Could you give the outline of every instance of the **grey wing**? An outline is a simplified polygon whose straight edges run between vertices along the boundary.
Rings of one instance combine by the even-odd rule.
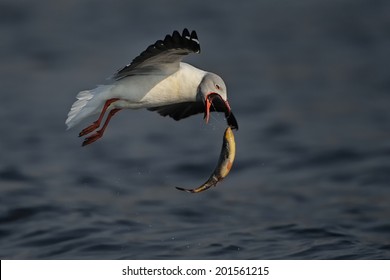
[[[156,111],[162,116],[168,116],[172,118],[177,121],[199,113],[205,113],[205,105],[201,102],[184,102],[182,103],[178,103],[174,104],[148,108],[148,110],[152,111]],[[218,105],[220,104],[216,104],[209,109],[212,111],[223,112],[225,113],[225,117],[229,126],[233,129],[238,130],[238,124],[236,119],[233,113],[231,111],[230,113],[226,112],[225,108]]]
[[[114,74],[113,79],[118,80],[127,76],[144,74],[145,75],[156,73],[161,73],[167,75],[169,75],[175,72],[179,69],[179,64],[185,55],[192,53],[200,53],[200,47],[197,35],[195,31],[189,32],[188,29],[184,29],[181,35],[178,31],[174,31],[172,35],[166,35],[165,40],[159,40],[150,46],[138,56],[128,65],[119,70]]]
[[[166,116],[172,117],[173,119],[177,121],[181,119],[186,118],[192,115],[205,112],[204,111],[204,106],[202,102],[182,102],[184,103],[179,103],[168,105],[156,107],[148,108],[148,110],[152,111],[156,111],[161,115],[165,117]]]
[[[167,105],[155,107],[148,108],[148,110],[153,111],[157,111],[160,115],[165,116],[169,116],[176,120],[179,120],[196,114],[205,112],[205,106],[203,102],[181,102],[183,103],[178,103]],[[225,112],[225,109],[222,103],[217,103],[210,107],[210,111]]]

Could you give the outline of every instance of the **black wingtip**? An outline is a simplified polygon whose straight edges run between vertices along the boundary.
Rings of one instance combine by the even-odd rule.
[[[195,39],[198,40],[198,37],[196,31],[193,30],[191,33],[190,37],[191,39]]]
[[[190,37],[190,34],[188,29],[186,28],[185,27],[182,33],[182,36],[185,37]]]
[[[114,75],[112,79],[119,80],[127,76],[132,75],[136,72],[135,69],[146,60],[152,57],[160,54],[165,51],[169,51],[173,49],[180,49],[184,50],[180,53],[176,53],[179,55],[185,55],[191,53],[200,53],[200,46],[197,35],[195,31],[189,32],[188,28],[184,28],[181,35],[179,31],[175,30],[171,34],[167,34],[163,40],[158,40],[153,44],[149,45],[141,54],[134,58],[132,62],[124,67],[120,69]]]
[[[176,30],[175,30],[172,35],[172,37],[180,37],[180,33]]]
[[[200,46],[197,34],[194,30],[190,32],[187,28],[184,28],[181,35],[178,30],[173,31],[172,35],[168,34],[165,38],[164,40],[160,40],[158,41],[154,44],[150,46],[151,48],[155,47],[162,50],[164,47],[167,48],[178,46],[184,46],[191,50],[195,53],[200,53]]]
[[[197,34],[195,30],[191,31],[191,34],[187,28],[184,28],[181,37],[182,35],[182,38],[186,39],[191,49],[196,53],[200,53],[200,45]]]

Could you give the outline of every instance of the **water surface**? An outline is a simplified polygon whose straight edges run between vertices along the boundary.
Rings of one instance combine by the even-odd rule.
[[[0,258],[6,259],[390,259],[390,132],[389,19],[389,1],[298,1],[259,1],[239,5],[234,1],[185,3],[177,1],[158,1],[153,4],[136,1],[36,1],[5,1],[0,6],[1,53],[0,80],[2,86],[0,107]],[[177,191],[174,186],[196,187],[207,179],[217,162],[225,126],[223,115],[214,114],[209,125],[205,125],[200,115],[178,122],[144,110],[120,112],[112,121],[102,140],[83,148],[78,133],[87,123],[66,132],[64,121],[77,92],[101,83],[117,69],[128,63],[147,46],[174,30],[185,28],[197,30],[202,48],[202,55],[193,55],[185,61],[221,75],[228,86],[230,103],[241,128],[236,134],[237,156],[231,173],[218,187],[197,195]]]

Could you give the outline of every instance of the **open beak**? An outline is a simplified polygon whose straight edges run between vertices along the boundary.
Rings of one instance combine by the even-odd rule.
[[[211,106],[213,106],[213,110],[226,113],[225,114],[225,116],[227,120],[228,125],[233,129],[238,129],[238,125],[236,120],[232,112],[231,113],[231,108],[227,100],[223,100],[221,96],[216,93],[212,92],[207,95],[205,102],[205,109],[204,118],[207,124],[210,116]]]

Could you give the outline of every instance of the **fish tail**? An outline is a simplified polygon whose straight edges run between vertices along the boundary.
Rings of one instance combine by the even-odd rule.
[[[216,184],[222,179],[220,179],[213,174],[206,182],[199,187],[192,189],[187,189],[179,187],[176,187],[176,189],[187,192],[192,193],[197,193],[202,192],[212,187],[216,186]]]

